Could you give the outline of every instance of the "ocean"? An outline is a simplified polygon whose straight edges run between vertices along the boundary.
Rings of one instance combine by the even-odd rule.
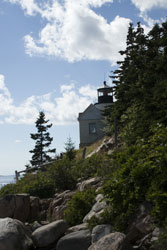
[[[0,175],[0,188],[5,185],[10,183],[14,183],[15,181],[15,175],[5,175],[7,176],[3,175]]]

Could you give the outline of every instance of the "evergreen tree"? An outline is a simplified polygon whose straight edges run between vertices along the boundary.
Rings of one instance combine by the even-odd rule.
[[[127,134],[126,138],[130,144],[135,142],[136,138],[143,137],[148,137],[150,132],[150,128],[153,124],[160,123],[164,124],[166,127],[167,121],[167,66],[167,22],[160,25],[156,24],[146,37],[143,29],[139,22],[136,29],[134,29],[131,23],[129,27],[127,39],[127,46],[124,51],[120,51],[121,55],[124,55],[124,59],[120,62],[118,62],[119,68],[114,73],[114,79],[116,100],[112,106],[107,112],[107,126],[112,134],[113,130],[111,124],[113,124],[116,117],[117,119],[117,125],[118,129],[127,129]]]
[[[46,121],[44,112],[39,112],[39,116],[35,122],[37,130],[37,133],[33,134],[30,134],[31,138],[36,141],[35,147],[34,149],[29,151],[29,152],[33,154],[32,156],[31,165],[34,166],[40,165],[50,160],[51,160],[50,153],[55,153],[56,151],[56,149],[48,149],[53,140],[48,131],[48,129],[52,127],[52,124],[47,124],[49,120],[47,120]]]
[[[71,160],[75,158],[75,152],[76,154],[75,150],[75,146],[73,142],[72,141],[71,137],[69,137],[68,139],[67,137],[67,142],[65,144],[66,156],[67,156],[69,160]]]

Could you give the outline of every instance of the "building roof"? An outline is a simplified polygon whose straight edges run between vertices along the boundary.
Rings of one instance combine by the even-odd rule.
[[[97,119],[101,120],[102,119],[102,115],[100,110],[98,108],[97,109],[95,105],[91,104],[83,111],[85,112],[79,113],[78,121],[79,119],[79,121],[82,120],[93,120]]]

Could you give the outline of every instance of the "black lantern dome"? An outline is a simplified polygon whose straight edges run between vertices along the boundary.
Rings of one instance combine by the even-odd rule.
[[[113,103],[113,91],[112,87],[111,87],[106,84],[106,81],[104,81],[104,86],[103,86],[98,89],[97,88],[98,96],[98,102],[99,104],[104,103]]]

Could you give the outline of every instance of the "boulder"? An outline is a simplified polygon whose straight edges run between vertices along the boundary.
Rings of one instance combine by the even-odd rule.
[[[99,186],[101,183],[101,178],[97,177],[93,177],[95,178],[91,178],[80,183],[78,183],[77,187],[78,185],[78,190],[80,191],[84,191],[86,189],[90,187],[93,188],[93,187],[95,188],[99,187]]]
[[[103,199],[102,201],[102,196],[99,196],[99,194],[96,198],[97,201],[93,206],[89,213],[84,217],[83,222],[85,223],[87,222],[94,216],[98,218],[100,218],[101,214],[107,207],[107,205],[105,201]]]
[[[88,249],[89,250],[132,250],[131,246],[129,244],[126,240],[125,237],[126,237],[123,233],[117,232],[113,233],[112,233],[105,236],[95,243],[91,245]]]
[[[30,198],[28,194],[18,194],[16,195],[7,195],[0,199],[0,218],[3,218],[8,217],[17,219],[23,222],[25,222],[28,218],[30,210]]]
[[[39,221],[46,221],[47,219],[48,210],[51,202],[52,202],[53,199],[51,198],[49,199],[41,199],[40,202],[39,207],[40,205],[39,210],[40,210],[39,213],[38,218],[39,216]]]
[[[15,196],[15,209],[13,218],[16,219],[17,219],[23,222],[27,221],[28,217],[29,217],[30,209],[30,196],[27,194],[18,194],[16,195]]]
[[[97,198],[95,198],[97,202],[99,202],[103,200],[104,199],[104,195],[99,193],[96,197]]]
[[[36,246],[39,247],[44,247],[48,246],[53,243],[57,241],[66,231],[68,227],[66,222],[63,220],[59,220],[54,222],[53,222],[47,225],[42,226],[34,231],[32,235],[33,240]]]
[[[106,224],[102,224],[104,225],[98,225],[93,228],[92,233],[92,243],[95,243],[96,242],[103,237],[108,234],[112,233],[113,228],[112,227],[112,226],[108,224],[108,225]]]
[[[54,199],[51,202],[49,206],[49,208],[47,213],[47,217],[50,221],[61,220],[59,219],[64,219],[64,212],[66,208],[67,201],[69,201],[75,192],[75,191],[66,190],[66,191],[62,193],[56,194]]]
[[[39,218],[40,202],[40,201],[39,197],[30,196],[30,211],[28,221],[31,222],[38,220]]]
[[[3,197],[0,200],[0,218],[10,217],[11,219],[14,215],[15,205],[15,196],[13,195],[7,195]]]
[[[34,231],[42,226],[38,221],[34,221],[31,226],[31,231],[34,232]]]
[[[83,223],[83,224],[78,225],[68,228],[67,232],[65,233],[70,233],[74,232],[88,229],[88,224],[87,223]]]
[[[149,202],[145,202],[140,205],[135,217],[134,218],[130,224],[129,228],[127,230],[127,240],[133,244],[135,244],[135,242],[141,239],[146,235],[150,233],[154,230],[154,223],[152,218],[149,213],[150,213],[152,207],[150,203]]]
[[[0,249],[3,250],[26,250],[30,249],[33,245],[32,238],[31,240],[30,236],[23,223],[15,219],[9,218],[2,218],[4,219],[0,219]]]
[[[87,250],[91,243],[91,235],[89,230],[82,230],[80,231],[71,233],[66,235],[59,240],[57,244],[57,250]]]
[[[94,151],[89,154],[88,154],[86,158],[88,158],[95,154],[96,153],[102,153],[106,152],[110,153],[108,152],[114,149],[113,148],[115,147],[115,140],[114,136],[110,137],[105,137],[104,139],[101,143]]]

